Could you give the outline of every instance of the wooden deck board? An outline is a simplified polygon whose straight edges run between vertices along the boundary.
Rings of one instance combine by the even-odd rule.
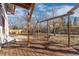
[[[44,45],[40,44],[39,46],[39,44],[35,44],[35,46],[33,43],[32,47],[26,47],[26,43],[25,45],[26,42],[18,42],[17,46],[16,44],[13,44],[9,43],[8,47],[7,45],[3,45],[6,47],[3,47],[0,51],[0,56],[60,56],[65,55],[65,51],[64,53],[63,50],[66,51],[70,50],[69,51],[74,53],[75,51],[74,50],[70,48],[68,49],[69,48],[63,47],[60,46],[60,47],[53,45],[55,46],[51,46],[47,47],[50,49],[44,49]],[[19,45],[23,44],[22,45],[22,46]],[[51,52],[50,50],[51,48]],[[24,45],[24,46],[23,47],[23,45]],[[33,49],[33,47],[34,47],[34,48]],[[55,51],[56,50],[58,51]],[[59,50],[60,50],[60,51],[59,52]],[[70,51],[71,50],[73,51]]]

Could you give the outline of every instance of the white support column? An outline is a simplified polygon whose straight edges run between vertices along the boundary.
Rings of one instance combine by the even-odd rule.
[[[5,6],[3,2],[2,4],[3,16],[5,20],[5,35],[8,36],[9,34],[9,26],[8,21],[8,17],[6,13]]]

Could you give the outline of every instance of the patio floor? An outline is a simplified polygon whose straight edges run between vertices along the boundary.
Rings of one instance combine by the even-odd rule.
[[[44,41],[39,42],[41,41],[38,41],[34,42],[36,41],[32,42],[33,43],[29,46],[31,47],[27,47],[27,45],[25,41],[21,42],[23,41],[19,42],[16,42],[16,44],[14,43],[10,43],[6,44],[1,48],[0,52],[0,56],[59,56],[72,55],[70,56],[75,55],[79,55],[79,52],[71,47],[69,48],[66,46],[65,46],[58,44],[49,44],[51,45],[47,44],[46,46]]]

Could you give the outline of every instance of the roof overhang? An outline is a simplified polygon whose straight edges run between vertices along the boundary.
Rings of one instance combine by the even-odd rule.
[[[26,9],[30,9],[31,8],[31,4],[33,3],[13,3],[14,5],[19,6]]]
[[[9,14],[14,14],[15,12],[16,6],[23,7],[21,8],[28,9],[29,10],[32,6],[33,3],[5,3],[4,6],[5,4],[6,13]]]

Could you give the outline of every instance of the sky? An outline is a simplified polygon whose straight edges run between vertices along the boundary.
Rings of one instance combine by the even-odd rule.
[[[31,24],[33,24],[37,22],[36,20],[40,20],[38,21],[44,20],[44,19],[53,17],[53,13],[54,11],[54,17],[57,16],[65,14],[77,4],[73,3],[37,3],[35,6],[32,17],[31,18]],[[12,25],[21,26],[25,26],[27,23],[27,17],[26,16],[28,12],[29,11],[18,6],[16,8],[15,15],[8,15],[9,20],[9,24]],[[79,9],[78,9],[73,12],[76,12],[72,15],[71,16],[71,20],[73,24],[74,17],[79,17]],[[67,21],[67,19],[65,16],[65,21]],[[54,9],[55,10],[53,10],[53,9]]]

